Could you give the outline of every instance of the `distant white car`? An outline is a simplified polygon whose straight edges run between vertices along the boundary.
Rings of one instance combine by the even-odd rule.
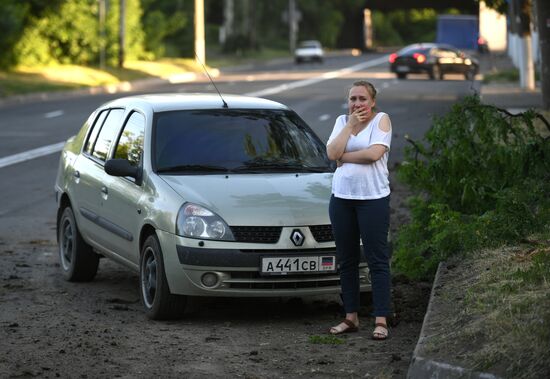
[[[309,40],[307,41],[302,41],[299,45],[295,52],[295,62],[298,64],[305,61],[317,61],[321,63],[323,62],[324,54],[321,43],[315,40]]]

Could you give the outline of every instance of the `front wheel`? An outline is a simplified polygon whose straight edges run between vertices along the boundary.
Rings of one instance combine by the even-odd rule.
[[[67,206],[63,211],[57,226],[59,255],[62,269],[66,280],[71,281],[91,281],[95,276],[97,272],[99,261],[99,257],[83,239],[77,226],[73,211],[71,207]]]
[[[476,73],[474,70],[470,70],[465,73],[465,79],[469,81],[471,81],[475,79]]]
[[[141,250],[140,269],[140,290],[141,300],[148,318],[155,320],[174,319],[179,318],[183,315],[186,304],[186,297],[171,294],[168,285],[165,272],[161,248],[158,240],[155,235],[151,235],[146,240]]]

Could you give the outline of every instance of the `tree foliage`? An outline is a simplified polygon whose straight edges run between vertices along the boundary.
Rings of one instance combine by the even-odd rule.
[[[469,97],[455,105],[446,116],[435,119],[432,127],[426,135],[425,142],[411,141],[413,146],[405,151],[406,159],[398,173],[400,179],[411,186],[419,194],[411,200],[412,222],[401,230],[398,236],[395,257],[395,268],[413,277],[424,277],[433,273],[439,262],[454,254],[464,253],[478,248],[516,241],[532,233],[550,227],[550,141],[549,135],[550,125],[546,122],[547,131],[535,127],[535,120],[539,117],[535,112],[530,111],[514,116],[503,110],[480,103],[478,97]]]
[[[0,68],[8,68],[17,64],[32,65],[54,63],[98,64],[100,52],[104,47],[108,64],[117,65],[119,52],[119,12],[120,0],[102,0],[107,6],[104,33],[100,30],[98,12],[99,0],[1,0],[0,5],[0,47],[3,52],[0,56]],[[125,32],[125,57],[129,59],[139,58],[156,59],[166,56],[192,57],[194,49],[194,2],[189,0],[125,0],[126,7]],[[263,47],[285,49],[289,48],[288,0],[233,0],[234,12],[234,24],[221,49],[227,53],[239,53],[246,50],[257,50]],[[362,27],[363,9],[369,4],[363,0],[295,0],[301,19],[298,26],[297,40],[318,39],[326,48],[363,47]],[[375,12],[374,21],[376,42],[385,45],[398,45],[412,42],[432,40],[435,32],[436,16],[434,9],[411,9],[381,14]],[[224,0],[204,0],[206,21],[206,44],[210,51],[216,51],[220,44],[219,34],[224,22]],[[498,6],[502,0],[492,0],[487,3]]]

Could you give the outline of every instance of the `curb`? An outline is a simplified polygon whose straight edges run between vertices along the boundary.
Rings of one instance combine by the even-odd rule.
[[[441,273],[446,266],[445,262],[441,262],[438,266],[432,286],[429,302],[423,322],[418,341],[413,353],[406,378],[411,379],[437,378],[464,379],[502,379],[492,374],[474,371],[469,369],[434,360],[424,356],[423,347],[430,337],[427,333],[427,326],[434,311],[433,307],[436,288],[441,288],[440,281]]]
[[[108,85],[71,90],[44,92],[32,93],[24,95],[17,95],[8,97],[0,100],[0,107],[8,105],[24,104],[28,102],[37,101],[60,100],[70,97],[80,97],[101,94],[111,94],[135,91],[138,91],[146,88],[152,85],[165,84],[170,82],[170,79],[151,78],[149,79],[143,79],[131,82],[123,82],[111,85]],[[192,81],[195,79],[190,79],[187,81]]]

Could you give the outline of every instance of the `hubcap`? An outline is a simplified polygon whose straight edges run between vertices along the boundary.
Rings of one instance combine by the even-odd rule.
[[[151,308],[153,304],[155,298],[157,286],[157,264],[153,250],[149,247],[144,251],[143,265],[141,271],[141,284],[143,297],[146,308]]]
[[[72,262],[73,253],[74,245],[74,236],[73,227],[70,219],[66,218],[62,220],[61,234],[61,242],[60,249],[61,247],[60,255],[62,266],[65,271],[69,270]]]

